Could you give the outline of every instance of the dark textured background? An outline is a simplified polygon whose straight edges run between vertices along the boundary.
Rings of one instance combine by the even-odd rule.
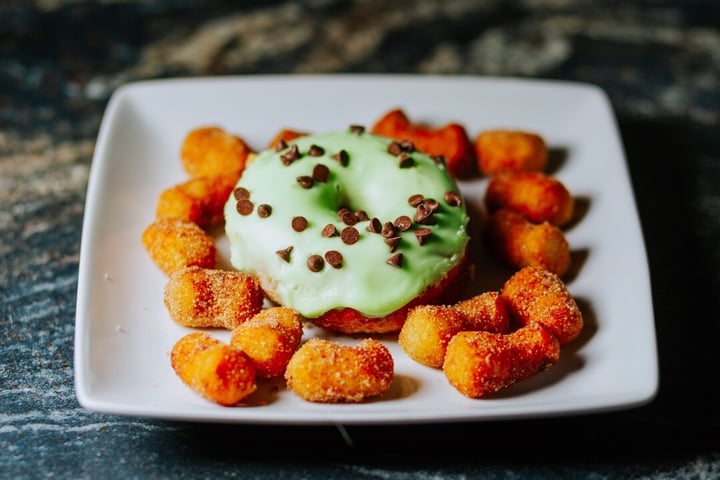
[[[165,0],[128,1],[4,0],[0,5],[0,478],[186,477],[291,478],[581,478],[720,478],[720,426],[717,345],[720,332],[720,3],[712,1],[607,2],[550,0],[410,2],[313,0],[308,2]],[[492,75],[574,80],[597,84],[609,94],[622,133],[648,251],[660,357],[661,383],[657,399],[649,405],[629,411],[577,417],[472,424],[348,427],[349,441],[334,427],[281,427],[178,424],[93,414],[81,409],[74,397],[72,360],[77,270],[85,192],[97,129],[108,98],[117,86],[138,79],[252,73],[329,73],[366,72]]]

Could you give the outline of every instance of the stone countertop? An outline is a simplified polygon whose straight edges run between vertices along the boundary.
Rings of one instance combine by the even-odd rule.
[[[596,2],[568,0],[397,2],[335,0],[244,2],[189,0],[37,0],[0,2],[0,397],[0,478],[143,478],[160,477],[317,478],[649,478],[720,478],[720,423],[716,345],[720,332],[720,67],[720,8],[715,1]],[[102,415],[84,411],[74,397],[72,360],[77,272],[85,194],[95,139],[107,100],[117,86],[139,79],[255,73],[346,73],[350,72],[491,75],[582,81],[602,86],[613,103],[626,152],[648,251],[662,381],[657,398],[647,406],[619,412],[548,419],[457,424],[331,427],[186,424]]]

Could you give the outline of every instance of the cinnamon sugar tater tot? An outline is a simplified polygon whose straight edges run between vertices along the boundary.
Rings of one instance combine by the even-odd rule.
[[[506,263],[516,268],[521,268],[527,266],[538,266],[562,276],[567,272],[570,264],[570,254],[569,245],[564,234],[558,227],[546,222],[539,224],[531,223],[520,213],[508,208],[502,208],[493,213],[488,219],[485,225],[484,238],[491,251]]]
[[[447,345],[451,338],[465,328],[464,314],[449,306],[421,305],[410,310],[398,336],[398,343],[405,353],[412,359],[424,365],[435,368],[441,367],[443,362]]]
[[[198,128],[189,132],[183,142],[181,149],[181,158],[184,169],[192,177],[198,177],[220,175],[229,176],[235,184],[245,167],[247,157],[252,150],[243,139],[235,135],[230,134],[218,127],[211,126]]]
[[[192,266],[207,268],[214,268],[217,262],[215,241],[209,235],[194,223],[174,218],[162,218],[156,220],[144,230],[141,240],[150,257],[163,272],[168,275],[176,271]]]
[[[360,402],[368,398],[381,395],[389,389],[394,377],[394,362],[388,349],[379,341],[369,338],[363,340],[355,346],[342,345],[325,339],[313,338],[302,345],[290,360],[285,373],[285,377],[288,388],[303,399],[313,402],[328,403],[337,403],[341,402],[354,403]]]
[[[433,156],[443,156],[448,170],[455,178],[466,178],[475,175],[477,171],[475,153],[471,142],[464,127],[457,123],[450,123],[441,127],[434,128],[417,123],[413,123],[402,109],[390,110],[378,120],[371,129],[372,133],[389,137],[399,141],[410,140],[418,150]]]
[[[164,289],[164,302],[171,318],[177,323],[186,327],[205,328],[220,328],[233,329],[251,318],[261,310],[263,303],[263,294],[255,277],[240,272],[206,269],[198,267],[190,267],[173,273]]]
[[[496,392],[517,382],[528,378],[556,364],[559,360],[560,348],[558,341],[552,333],[540,324],[531,323],[509,334],[499,334],[480,331],[472,332],[468,331],[459,333],[448,344],[443,370],[450,384],[466,397],[477,398]]]
[[[196,223],[200,227],[205,229],[220,224],[224,221],[224,206],[236,183],[233,177],[225,175],[212,175],[192,178],[178,185],[168,188],[160,194],[157,204],[156,213],[156,218],[179,218]]]
[[[489,291],[480,294],[455,304],[453,308],[461,313],[464,318],[464,330],[477,331],[486,331],[494,333],[506,333],[510,324],[510,314],[506,304],[497,291]]]
[[[482,131],[475,139],[475,151],[479,171],[486,175],[494,175],[502,172],[535,171],[544,170],[547,164],[548,152],[544,139],[539,135],[535,133],[516,130],[506,130],[501,129]]]
[[[574,199],[563,183],[555,178],[539,172],[519,172],[499,174],[490,179],[486,192],[485,202],[490,212],[506,206],[521,213],[533,222],[540,223],[545,221],[558,226],[564,225],[572,219],[574,208]]]
[[[541,268],[533,267],[526,267],[515,273],[503,286],[501,295],[507,304],[515,320],[521,324],[540,323],[550,330],[557,338],[561,345],[566,344],[578,337],[582,330],[584,323],[582,314],[578,307],[576,302],[561,279],[556,275]]]
[[[308,135],[308,133],[295,130],[291,129],[283,129],[277,133],[273,139],[269,142],[268,148],[273,149],[277,148],[282,142],[289,143],[293,140],[300,137]]]
[[[213,338],[209,334],[197,332],[189,334],[181,338],[174,346],[171,352],[171,366],[181,380],[194,391],[207,399],[224,406],[234,406],[256,390],[256,376],[254,368],[248,357],[241,350]]]
[[[246,353],[254,365],[259,378],[272,378],[282,376],[292,355],[297,350],[303,334],[303,328],[301,316],[292,309],[282,307],[272,307],[261,311],[249,320],[241,324],[232,331],[230,344],[239,348]]]

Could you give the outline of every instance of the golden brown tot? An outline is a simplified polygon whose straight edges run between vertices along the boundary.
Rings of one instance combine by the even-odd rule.
[[[547,148],[543,138],[536,133],[514,130],[488,130],[480,133],[475,139],[475,151],[480,172],[486,175],[494,175],[502,172],[515,171],[541,171],[546,167],[548,155]]]
[[[253,151],[240,137],[230,134],[218,127],[209,126],[195,129],[188,133],[183,142],[181,149],[181,158],[184,169],[192,177],[197,177],[221,175],[230,177],[235,184],[245,167],[247,156]]]
[[[475,331],[486,331],[494,333],[506,333],[510,325],[510,314],[506,304],[497,291],[490,291],[479,294],[456,304],[452,307],[463,315],[464,330]]]
[[[167,275],[190,266],[196,266],[206,268],[214,268],[216,264],[216,247],[213,238],[195,224],[184,220],[171,218],[162,218],[154,221],[143,233],[141,239],[144,247],[153,261]]]
[[[193,178],[165,190],[159,195],[156,211],[156,218],[178,218],[195,223],[202,228],[206,229],[224,223],[224,206],[235,185],[233,178],[226,175],[214,175]]]
[[[421,305],[410,310],[398,336],[398,343],[406,354],[412,359],[422,364],[435,368],[441,367],[444,359],[447,345],[451,338],[465,328],[464,315],[459,311],[449,306]]]

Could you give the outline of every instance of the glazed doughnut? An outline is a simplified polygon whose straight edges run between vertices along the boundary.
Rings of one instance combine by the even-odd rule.
[[[368,133],[360,126],[343,131],[298,137],[284,150],[271,149],[260,153],[246,169],[225,206],[226,231],[231,247],[231,262],[239,270],[257,276],[266,295],[275,302],[292,309],[321,326],[346,333],[395,331],[400,328],[408,308],[420,299],[424,303],[443,302],[464,278],[468,216],[458,188],[443,164],[416,150],[411,144]]]

